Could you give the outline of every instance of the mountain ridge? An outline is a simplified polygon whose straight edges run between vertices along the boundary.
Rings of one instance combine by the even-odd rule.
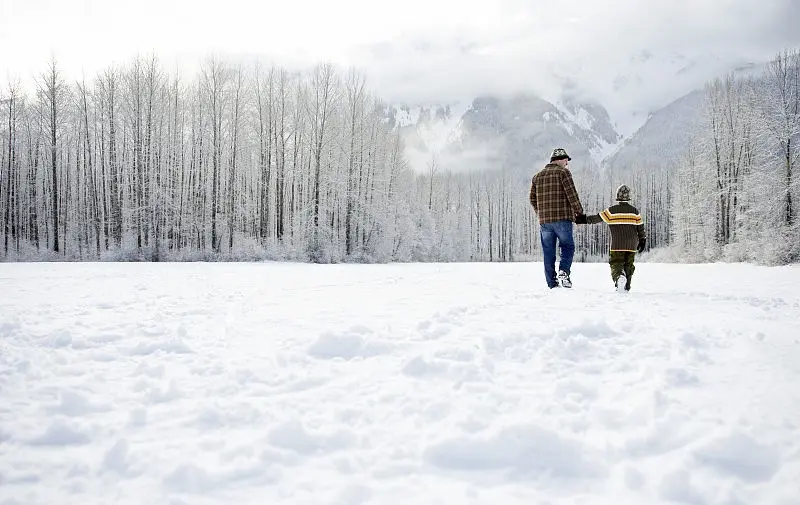
[[[612,124],[605,108],[600,103],[563,100],[554,104],[530,92],[504,96],[482,95],[468,103],[456,102],[433,104],[398,104],[389,106],[387,113],[390,126],[399,130],[406,144],[406,152],[413,167],[418,171],[425,171],[432,159],[438,159],[447,168],[459,171],[472,168],[490,168],[494,164],[513,166],[544,156],[556,145],[569,149],[584,162],[598,169],[604,157],[623,139]],[[506,153],[506,157],[493,155],[490,149],[497,149]]]
[[[526,166],[544,159],[553,147],[564,147],[575,152],[573,165],[582,164],[601,171],[614,166],[633,166],[635,157],[643,158],[652,165],[654,159],[674,157],[688,142],[687,130],[700,112],[705,82],[665,101],[636,120],[637,126],[627,136],[621,132],[632,125],[632,113],[624,118],[624,127],[612,120],[608,106],[596,100],[581,99],[575,83],[567,79],[560,94],[552,95],[549,99],[532,91],[513,93],[489,93],[477,96],[471,100],[421,104],[400,103],[389,105],[387,113],[393,126],[398,128],[407,144],[406,154],[416,171],[425,171],[434,158],[439,166],[457,171],[481,168]],[[727,69],[736,76],[745,77],[762,73],[769,63],[744,62]],[[695,66],[694,62],[677,59],[674,63],[680,75]],[[645,53],[642,60],[649,63],[652,59]],[[492,148],[506,153],[491,153]]]

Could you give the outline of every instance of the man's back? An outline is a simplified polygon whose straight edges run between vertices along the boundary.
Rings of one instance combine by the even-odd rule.
[[[540,224],[565,220],[573,220],[575,215],[584,213],[570,172],[567,168],[555,163],[549,163],[533,177],[530,195],[531,203],[538,216]]]

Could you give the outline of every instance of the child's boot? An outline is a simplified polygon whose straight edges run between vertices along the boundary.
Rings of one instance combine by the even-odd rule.
[[[629,291],[629,282],[624,274],[623,274],[618,277],[616,284],[616,291],[619,293],[623,293]]]

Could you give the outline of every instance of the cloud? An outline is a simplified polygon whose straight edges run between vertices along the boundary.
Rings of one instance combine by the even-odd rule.
[[[612,4],[590,0],[566,0],[558,2],[533,2],[499,1],[494,8],[505,16],[494,13],[475,30],[458,23],[440,25],[434,29],[410,29],[398,38],[358,48],[351,58],[368,72],[372,80],[388,99],[430,102],[456,97],[467,98],[482,93],[532,91],[551,101],[559,99],[566,89],[582,98],[597,100],[606,105],[623,130],[633,128],[652,110],[736,66],[770,59],[782,48],[800,46],[800,3],[793,0],[681,0],[642,2],[638,0],[617,0]],[[506,23],[496,22],[502,16]]]
[[[139,0],[135,2],[109,2],[105,0],[0,0],[0,58],[9,73],[26,80],[44,69],[52,51],[71,78],[93,74],[113,63],[126,63],[134,55],[155,52],[169,69],[179,63],[187,66],[211,53],[261,56],[289,66],[307,66],[322,60],[362,68],[376,92],[390,101],[441,101],[471,98],[482,93],[532,91],[553,100],[566,88],[579,95],[603,101],[615,115],[643,113],[737,64],[767,60],[783,48],[800,46],[800,2],[793,0],[618,0],[609,3],[590,0],[494,0],[490,2],[455,0],[407,0],[392,3],[369,0],[292,0],[288,2],[255,0]]]

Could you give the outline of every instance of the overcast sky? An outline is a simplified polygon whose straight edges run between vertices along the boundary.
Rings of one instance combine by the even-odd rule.
[[[126,63],[134,54],[155,51],[168,69],[179,62],[185,67],[212,51],[222,54],[258,54],[288,66],[309,65],[322,60],[363,68],[373,89],[387,100],[400,101],[468,99],[480,93],[527,89],[554,98],[565,85],[605,103],[614,114],[625,109],[642,109],[674,97],[678,92],[741,62],[766,60],[785,47],[800,47],[800,0],[485,0],[406,0],[389,2],[369,0],[0,0],[0,72],[25,81],[44,69],[52,52],[69,78],[90,77],[111,63]]]

